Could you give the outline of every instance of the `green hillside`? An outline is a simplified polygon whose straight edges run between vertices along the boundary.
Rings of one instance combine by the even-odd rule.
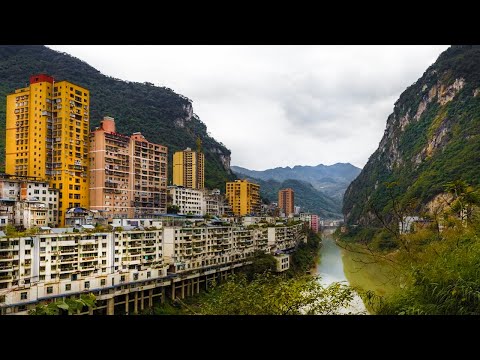
[[[391,204],[390,191],[394,200],[403,206],[416,200],[416,211],[424,209],[429,202],[444,191],[444,186],[448,181],[463,180],[474,186],[480,185],[480,46],[452,46],[440,55],[437,61],[427,69],[421,78],[402,93],[395,104],[393,112],[388,118],[385,133],[378,148],[371,156],[367,164],[359,175],[351,184],[345,193],[343,211],[349,224],[369,224],[374,220],[369,203],[388,217],[391,212]],[[387,190],[386,182],[395,182],[396,186],[391,190]]]
[[[54,51],[44,46],[1,46],[0,48],[0,99],[0,137],[0,150],[1,168],[4,168],[5,136],[5,117],[6,95],[27,84],[31,75],[39,73],[46,73],[53,76],[56,80],[67,80],[89,89],[91,97],[91,128],[97,127],[103,116],[111,116],[115,118],[118,133],[130,134],[136,132],[142,132],[148,140],[168,146],[169,150],[169,181],[171,178],[171,168],[173,152],[188,147],[195,148],[196,137],[201,137],[206,158],[206,187],[225,190],[225,181],[237,178],[230,170],[230,151],[224,145],[208,135],[206,126],[193,111],[191,101],[186,97],[176,93],[172,89],[154,86],[153,84],[130,82],[106,76],[86,63],[67,54]]]

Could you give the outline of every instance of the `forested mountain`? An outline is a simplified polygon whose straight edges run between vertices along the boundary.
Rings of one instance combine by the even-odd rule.
[[[260,185],[260,194],[262,198],[267,200],[270,202],[278,202],[278,190],[286,188],[292,188],[294,191],[294,202],[296,206],[300,206],[302,212],[309,212],[320,215],[322,218],[337,219],[342,218],[341,211],[341,202],[331,198],[316,189],[309,183],[304,181],[289,179],[281,182],[274,180],[262,180],[246,176],[247,177],[243,177]]]
[[[206,162],[205,167],[206,175],[205,186],[211,188],[216,187],[225,192],[225,181],[234,179],[235,175],[230,171],[230,151],[224,145],[208,135],[206,126],[193,111],[191,100],[165,87],[157,87],[150,83],[141,83],[125,81],[106,76],[85,62],[64,53],[57,52],[44,46],[0,46],[0,115],[0,157],[3,171],[5,147],[5,117],[6,95],[27,84],[31,75],[41,73],[49,74],[57,80],[67,80],[89,89],[91,98],[91,129],[98,125],[103,116],[110,116],[115,118],[118,133],[129,134],[141,131],[149,141],[165,145],[169,147],[169,179],[171,179],[172,159],[173,152],[187,147],[196,148],[196,137],[201,137]]]
[[[279,167],[262,171],[251,170],[236,166],[232,166],[232,171],[237,174],[249,176],[253,178],[264,180],[272,179],[280,182],[291,179],[303,181],[310,183],[316,189],[330,197],[341,202],[346,189],[352,180],[360,173],[360,169],[349,163],[338,163],[328,166],[321,164],[314,166],[294,166],[293,168],[287,167]]]
[[[386,215],[392,212],[392,201],[396,202],[398,208],[404,208],[409,204],[415,204],[415,210],[420,211],[430,206],[444,190],[445,183],[461,179],[472,186],[480,185],[480,46],[452,46],[441,54],[435,63],[426,70],[422,77],[404,91],[394,105],[393,113],[388,117],[384,134],[378,148],[371,156],[368,162],[360,174],[351,184],[345,193],[343,211],[349,224],[369,224],[375,219],[372,209]]]

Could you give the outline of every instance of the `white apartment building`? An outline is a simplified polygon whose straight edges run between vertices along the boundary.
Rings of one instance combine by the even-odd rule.
[[[115,228],[116,227],[130,227],[128,226],[137,227],[154,227],[161,228],[163,225],[163,221],[159,219],[135,219],[117,218],[113,218],[111,225]]]
[[[21,178],[7,176],[0,179],[0,226],[4,225],[4,221],[12,225],[23,226],[27,228],[34,226],[57,226],[58,222],[58,205],[59,197],[57,189],[50,188],[48,182],[37,181]]]
[[[154,278],[165,277],[167,267],[163,263],[161,231],[133,231],[118,233],[71,233],[39,235],[33,237],[15,238],[0,238],[0,310],[2,314],[17,313],[26,313],[27,305],[61,296],[67,296],[92,291],[99,291],[128,283]],[[115,296],[117,290],[106,293]]]
[[[306,235],[302,234],[301,229],[303,228],[303,224],[296,224],[298,225],[286,226],[282,226],[268,227],[268,243],[272,251],[281,251],[293,249],[298,242],[302,241],[306,242]]]
[[[279,254],[274,257],[277,263],[276,264],[276,271],[279,272],[283,272],[289,269],[290,261],[290,255],[284,254]]]
[[[26,200],[26,201],[15,202],[15,225],[19,225],[27,229],[34,227],[43,227],[48,226],[48,211],[47,204],[36,200]]]
[[[283,227],[246,229],[242,226],[165,227],[157,230],[116,231],[92,233],[66,232],[66,229],[53,229],[55,233],[16,238],[0,236],[0,314],[25,314],[39,302],[52,300],[58,297],[77,296],[83,293],[93,292],[97,299],[97,311],[113,315],[114,308],[122,307],[128,310],[129,304],[134,301],[136,311],[152,304],[152,299],[157,296],[165,297],[165,288],[171,285],[175,294],[175,285],[181,284],[183,293],[185,279],[199,282],[199,276],[205,276],[248,264],[251,256],[256,250],[268,252],[295,247],[296,241],[302,240],[301,227],[295,225]]]
[[[229,212],[227,207],[229,206],[225,196],[221,194],[219,189],[207,190],[209,189],[204,189],[203,192],[204,199],[203,203],[204,207],[202,210],[204,214],[215,216],[222,216]]]
[[[202,190],[193,189],[173,185],[175,186],[168,186],[167,189],[169,196],[171,197],[172,205],[175,205],[179,207],[179,214],[187,215],[187,214],[204,216],[206,209],[204,194]]]

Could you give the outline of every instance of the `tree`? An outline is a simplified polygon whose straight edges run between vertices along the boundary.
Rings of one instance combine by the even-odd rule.
[[[474,206],[480,206],[480,196],[479,192],[463,180],[454,180],[456,181],[449,182],[445,184],[445,190],[453,196],[453,200],[449,203],[451,212],[458,214],[462,222],[467,223],[471,222],[473,211]]]
[[[63,311],[70,315],[74,314],[86,307],[89,309],[95,308],[96,304],[96,299],[95,294],[89,293],[87,294],[81,294],[80,298],[77,299],[73,298],[68,298],[60,300],[53,301],[47,304],[37,304],[35,309],[29,311],[29,315],[60,315]]]
[[[339,283],[335,283],[326,288],[321,285],[317,277],[308,276],[286,279],[280,276],[275,276],[267,272],[263,274],[257,274],[253,281],[249,282],[244,274],[233,275],[225,282],[220,285],[214,283],[209,293],[201,302],[198,307],[201,314],[218,315],[287,315],[316,314],[337,314],[353,300],[353,290],[347,286]]]
[[[276,267],[276,261],[273,255],[265,253],[261,251],[256,251],[253,256],[252,264],[245,266],[242,270],[246,275],[248,280],[253,280],[256,274],[268,272],[275,271]]]

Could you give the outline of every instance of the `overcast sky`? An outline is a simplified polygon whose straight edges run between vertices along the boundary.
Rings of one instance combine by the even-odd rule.
[[[168,87],[192,100],[194,111],[207,126],[210,133],[215,139],[224,143],[232,152],[232,164],[252,169],[259,170],[281,166],[332,164],[339,162],[349,162],[362,168],[380,143],[388,115],[392,112],[394,103],[405,88],[415,82],[448,46],[225,46],[150,46],[48,45],[53,49],[68,53],[87,62],[104,74],[129,81],[148,82]]]

